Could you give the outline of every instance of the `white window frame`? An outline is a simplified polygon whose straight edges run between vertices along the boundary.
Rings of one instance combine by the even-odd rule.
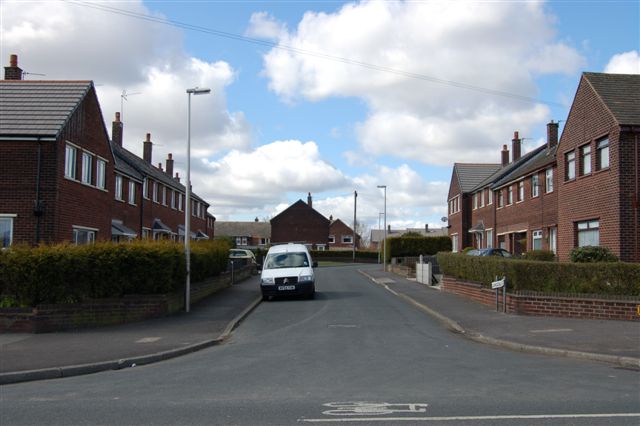
[[[96,165],[96,177],[95,186],[98,188],[103,190],[106,189],[106,160],[99,158],[97,158]]]
[[[545,170],[545,193],[552,193],[554,190],[554,186],[553,179],[554,175],[553,168],[549,168]]]
[[[518,198],[517,202],[523,202],[524,200],[525,193],[524,188],[524,182],[523,180],[518,182]]]
[[[531,246],[532,250],[541,250],[542,248],[542,241],[543,235],[542,230],[534,230],[533,232],[532,230],[532,235],[531,240],[532,238],[532,244]],[[536,246],[538,243],[539,247],[537,249]]]
[[[175,210],[176,208],[176,198],[175,196],[176,192],[177,191],[173,190],[171,192],[171,208]]]
[[[566,169],[565,172],[565,180],[568,181],[574,180],[576,177],[576,150],[565,153],[565,165]]]
[[[539,176],[537,173],[531,176],[531,194],[532,198],[535,198],[539,196]]]
[[[600,225],[598,219],[593,219],[584,221],[576,222],[576,234],[578,247],[591,246],[599,246],[600,243],[599,238],[599,233]],[[584,240],[591,236],[595,234],[595,238],[591,238],[589,242]]]
[[[149,199],[149,193],[148,178],[145,177],[143,181],[143,198],[145,199]]]
[[[351,235],[342,235],[341,238],[342,244],[353,244],[353,236]]]
[[[95,242],[98,229],[96,228],[92,228],[80,226],[72,225],[72,242],[76,245],[92,244]],[[79,244],[78,238],[81,233],[86,233],[87,238],[85,243]]]
[[[484,198],[485,191],[484,189],[479,192],[479,207],[481,208],[485,206],[485,201],[484,203],[485,196]]]
[[[335,235],[329,235],[328,240],[329,243],[331,244],[335,244]]]
[[[587,144],[582,146],[579,150],[580,154],[580,161],[581,175],[588,175],[592,173],[591,149],[591,144]]]
[[[152,190],[153,202],[158,203],[158,183],[155,181],[153,181],[152,186]]]
[[[452,251],[453,253],[457,253],[458,251],[458,235],[457,233],[451,235],[452,247]]]
[[[505,204],[504,203],[504,193],[503,189],[500,189],[498,192],[498,208],[503,208]]]
[[[555,253],[556,255],[557,253],[557,227],[550,227],[548,233],[549,231],[549,249]]]
[[[485,230],[486,238],[486,248],[492,248],[493,246],[493,229],[491,228]]]
[[[166,191],[167,187],[163,185],[162,186],[162,205],[167,206],[167,200]]]
[[[123,177],[120,175],[116,175],[115,178],[115,199],[121,201],[123,201]]]
[[[478,194],[477,192],[473,194],[473,210],[476,210],[478,207]]]
[[[135,186],[135,182],[131,180],[129,180],[128,191],[128,200],[129,204],[134,205],[135,205],[135,199],[136,195]]]
[[[509,185],[507,189],[507,205],[512,205],[513,203],[513,185]]]
[[[487,196],[488,200],[487,205],[492,205],[493,203],[493,191],[492,189],[488,189],[487,192]]]
[[[178,198],[178,209],[179,211],[183,211],[183,194],[181,193],[179,193]]]
[[[601,139],[596,142],[596,156],[597,154],[596,164],[597,170],[601,170],[606,169],[610,167],[610,154],[609,141],[608,137],[606,137]],[[606,158],[606,164],[604,160],[605,160]]]
[[[14,220],[17,216],[17,214],[0,214],[0,222],[6,222],[9,224],[8,229],[8,239],[2,234],[0,234],[0,249],[7,248],[13,244],[13,236]]]
[[[65,170],[64,174],[66,178],[75,180],[77,171],[77,152],[78,148],[68,143],[65,146]]]
[[[85,184],[90,185],[92,181],[92,169],[93,155],[87,152],[82,152],[81,176],[81,182]]]
[[[317,244],[316,246],[316,250],[319,251],[325,251],[326,249],[326,245],[324,244]]]

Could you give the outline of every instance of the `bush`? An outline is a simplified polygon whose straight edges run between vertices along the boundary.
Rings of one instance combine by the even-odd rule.
[[[388,238],[387,242],[387,261],[392,257],[416,257],[420,255],[434,255],[439,252],[444,251],[451,251],[451,240],[448,236],[434,237],[403,237]]]
[[[579,247],[572,249],[569,255],[572,262],[580,263],[599,262],[617,262],[618,259],[608,248],[599,246],[586,246],[584,247]]]
[[[33,248],[26,246],[15,246],[0,253],[0,295],[5,305],[9,301],[16,306],[36,306],[40,304],[73,303],[92,298],[120,297],[130,294],[165,294],[183,288],[186,276],[186,263],[183,245],[172,242],[135,241],[127,244],[116,244],[108,242],[100,242],[92,245],[78,246],[67,244],[48,246],[44,245]],[[192,281],[198,281],[218,274],[226,268],[229,247],[226,242],[193,242],[191,260]]]
[[[458,278],[479,283],[488,287],[496,276],[506,276],[509,289],[516,291],[525,290],[552,293],[574,293],[640,296],[640,264],[619,262],[615,263],[584,264],[576,263],[544,262],[494,257],[464,256],[444,252],[437,255],[439,265],[442,273]]]
[[[471,247],[465,247],[462,251],[461,253],[463,254],[467,254],[470,251],[475,249],[476,248],[469,246]]]
[[[544,250],[532,250],[522,254],[521,258],[525,260],[540,261],[555,261],[556,257],[554,251]]]
[[[331,259],[329,260],[340,262],[352,262],[353,258],[353,251],[349,250],[337,250],[315,251],[315,250],[310,253],[314,261]],[[356,251],[356,262],[370,262],[375,259],[377,261],[378,257],[378,253],[373,251]]]

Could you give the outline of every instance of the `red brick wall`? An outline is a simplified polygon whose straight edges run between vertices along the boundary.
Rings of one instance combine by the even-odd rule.
[[[292,242],[303,242],[315,244],[328,244],[329,226],[329,220],[325,218],[319,213],[311,208],[304,202],[298,201],[280,214],[271,220],[272,231],[271,240],[273,244]]]
[[[599,98],[583,77],[576,94],[573,105],[559,143],[558,164],[559,195],[561,202],[559,210],[559,254],[561,260],[568,260],[569,251],[577,246],[576,222],[594,219],[599,220],[600,232],[600,245],[607,247],[622,260],[631,261],[639,261],[632,248],[622,244],[624,233],[634,233],[634,225],[629,213],[632,209],[633,163],[631,146],[621,150],[620,128],[610,113],[602,104]],[[581,177],[577,171],[575,180],[565,181],[566,166],[564,160],[566,152],[575,151],[578,167],[580,159],[578,148],[586,144],[591,144],[593,173]],[[606,135],[609,139],[610,168],[596,171],[596,141]]]
[[[452,214],[448,209],[448,216],[449,236],[456,234],[458,235],[458,243],[457,252],[462,251],[465,247],[470,246],[470,238],[467,231],[469,227],[469,211],[471,205],[466,194],[461,194],[459,183],[454,166],[451,179],[448,196],[448,203],[457,196],[459,197],[459,208],[457,212]],[[455,246],[453,249],[456,250]]]
[[[350,228],[340,220],[335,220],[330,226],[329,235],[333,235],[335,239],[335,243],[330,243],[329,246],[332,249],[352,249],[354,244],[348,243],[342,243],[342,235],[353,237],[353,230]],[[357,241],[357,247],[359,247],[360,238],[356,235]]]
[[[630,300],[626,298],[593,298],[576,295],[559,296],[540,294],[517,294],[507,293],[507,312],[524,315],[563,317],[590,319],[599,319],[640,321],[637,308],[640,303],[640,299]],[[488,306],[496,306],[495,290],[484,288],[481,284],[463,281],[444,275],[442,287],[444,291],[457,294],[474,300]],[[499,305],[502,310],[502,294],[500,291],[499,300]]]

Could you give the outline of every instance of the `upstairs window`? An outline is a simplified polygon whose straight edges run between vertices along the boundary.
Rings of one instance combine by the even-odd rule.
[[[179,211],[183,211],[183,194],[181,193],[179,193],[178,198],[178,209]]]
[[[592,170],[591,163],[591,145],[586,145],[582,147],[581,146],[580,151],[581,162],[580,167],[581,175],[586,175],[590,174]]]
[[[100,189],[105,189],[106,187],[106,161],[101,159],[97,159],[96,166],[96,187]]]
[[[545,193],[549,193],[553,192],[554,188],[553,181],[553,168],[550,168],[545,170]]]
[[[513,186],[510,185],[508,188],[507,193],[507,204],[509,205],[513,204]]]
[[[66,145],[65,150],[65,177],[72,179],[76,179],[76,169],[77,149],[70,145]]]
[[[115,178],[115,198],[118,200],[123,200],[123,180],[122,176],[117,175]]]
[[[473,208],[474,210],[478,208],[478,193],[474,193],[473,196]]]
[[[485,204],[484,201],[484,190],[483,190],[479,192],[479,194],[480,202],[479,207],[483,208]]]
[[[501,208],[504,206],[504,192],[503,190],[499,190],[498,195],[498,207]]]
[[[153,184],[153,191],[152,189],[153,195],[153,202],[159,203],[158,202],[158,186],[157,182],[154,181]]]
[[[335,242],[335,236],[333,235],[329,235],[329,240],[328,240],[330,244],[334,244]]]
[[[92,166],[93,158],[91,154],[84,152],[82,154],[82,169],[81,182],[87,184],[91,184],[92,179]]]
[[[596,164],[597,170],[600,170],[608,168],[610,164],[609,159],[609,138],[605,138],[600,140],[596,144]]]
[[[575,160],[575,151],[572,151],[565,154],[565,180],[567,181],[575,179],[576,175]]]
[[[148,178],[144,178],[143,183],[143,196],[145,199],[149,199],[149,193]]]
[[[164,206],[168,206],[167,205],[166,188],[167,187],[163,185],[162,188],[162,203]]]
[[[520,181],[519,183],[518,181],[518,201],[520,202],[524,200],[524,181]]]
[[[128,201],[129,203],[130,204],[135,205],[136,192],[135,189],[135,182],[133,181],[129,181]]]
[[[171,207],[172,209],[176,209],[176,201],[175,192],[173,189],[171,192]]]
[[[342,243],[345,244],[352,244],[353,242],[353,240],[352,235],[342,235]]]
[[[538,197],[539,195],[539,176],[538,174],[534,174],[531,179],[531,183],[532,197]]]
[[[493,191],[490,189],[488,189],[487,192],[487,205],[491,205],[493,202]]]

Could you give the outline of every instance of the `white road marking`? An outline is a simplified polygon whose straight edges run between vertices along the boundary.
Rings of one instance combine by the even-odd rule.
[[[138,340],[134,343],[153,343],[158,341],[161,340],[161,337],[146,337]]]
[[[332,328],[359,328],[359,326],[354,324],[331,324],[327,327]]]
[[[552,414],[530,415],[506,415],[484,416],[454,416],[432,417],[357,417],[339,418],[299,419],[299,421],[313,423],[350,422],[434,422],[453,421],[512,420],[554,419],[570,419],[593,418],[627,418],[636,417],[640,418],[640,413],[595,413],[593,414]]]
[[[566,332],[571,332],[574,330],[572,329],[566,328],[562,328],[560,329],[544,329],[534,330],[530,330],[531,333],[547,333]]]
[[[424,403],[396,403],[374,402],[354,401],[356,402],[333,402],[322,404],[333,409],[325,411],[322,414],[339,416],[344,415],[350,416],[359,415],[371,415],[376,416],[397,413],[424,413],[429,405]]]

